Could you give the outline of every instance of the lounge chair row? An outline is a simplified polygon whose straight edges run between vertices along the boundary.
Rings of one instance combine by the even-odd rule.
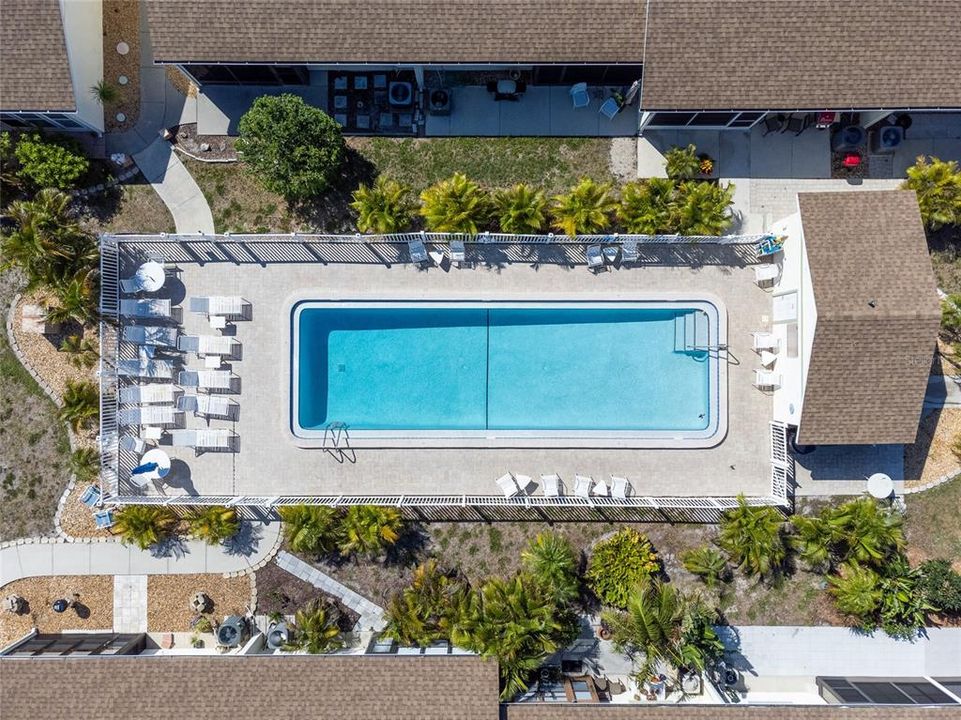
[[[781,387],[782,381],[782,375],[769,369],[776,363],[780,347],[780,339],[772,332],[753,332],[752,337],[752,348],[759,355],[760,361],[764,369],[755,370],[754,386],[762,390],[775,390]]]
[[[592,496],[609,496],[618,499],[626,499],[631,491],[631,486],[627,479],[623,477],[611,475],[609,484],[603,480],[595,483],[592,477],[576,474],[572,494],[578,497],[588,498]],[[495,481],[507,498],[511,498],[521,494],[528,494],[530,489],[535,483],[530,476],[511,473],[506,473]],[[563,495],[563,489],[560,477],[556,474],[542,474],[540,477],[542,490],[544,497],[559,497]]]
[[[128,325],[123,328],[123,339],[139,346],[150,347],[158,347],[174,349],[184,352],[194,352],[200,356],[215,355],[230,357],[238,357],[242,344],[235,338],[227,336],[213,335],[180,335],[177,327],[152,327],[136,325]]]

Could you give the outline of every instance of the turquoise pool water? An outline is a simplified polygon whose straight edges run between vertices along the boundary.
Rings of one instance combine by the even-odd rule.
[[[330,422],[343,422],[352,430],[438,430],[442,431],[531,430],[700,431],[708,427],[710,414],[710,366],[704,353],[676,352],[677,310],[628,305],[623,307],[554,305],[381,307],[307,305],[294,314],[295,349],[294,430],[322,430]]]

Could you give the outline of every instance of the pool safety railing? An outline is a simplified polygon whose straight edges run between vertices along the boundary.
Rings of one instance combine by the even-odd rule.
[[[107,236],[101,239],[100,272],[99,335],[100,339],[98,376],[100,381],[100,433],[98,439],[101,471],[100,476],[101,499],[118,495],[120,475],[118,409],[118,386],[116,370],[119,354],[119,269],[120,261],[118,244]]]

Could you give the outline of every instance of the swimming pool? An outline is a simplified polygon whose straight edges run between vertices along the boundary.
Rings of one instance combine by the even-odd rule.
[[[717,352],[707,349],[719,345],[720,313],[711,302],[387,302],[301,301],[292,310],[291,430],[298,439],[317,440],[332,422],[347,426],[352,442],[402,438],[435,439],[483,439],[489,444],[537,444],[537,440],[579,439],[595,446],[600,438],[662,442],[704,441],[717,434],[720,424]]]

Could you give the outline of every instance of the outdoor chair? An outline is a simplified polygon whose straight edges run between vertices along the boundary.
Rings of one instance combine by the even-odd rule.
[[[117,375],[121,377],[130,377],[164,379],[172,379],[173,375],[173,364],[169,361],[162,360],[142,359],[126,359],[118,361],[117,370]]]
[[[790,115],[781,132],[792,132],[797,136],[806,130],[814,121],[813,114],[806,113],[800,116],[794,114]]]
[[[100,488],[95,485],[90,485],[85,490],[81,498],[81,502],[86,506],[91,508],[98,504],[102,496]]]
[[[172,384],[164,383],[154,383],[156,384],[137,385],[121,388],[119,398],[121,404],[132,404],[173,403],[175,398],[175,389]]]
[[[176,347],[179,329],[174,327],[128,325],[123,328],[122,336],[123,340],[134,344],[148,346]]]
[[[199,370],[197,371],[180,371],[178,379],[178,383],[183,387],[234,391],[238,377],[228,370]]]
[[[759,352],[763,350],[776,351],[779,349],[779,340],[773,333],[767,332],[752,332],[752,348],[755,352]]]
[[[191,412],[198,416],[230,418],[237,404],[225,397],[206,395],[185,395],[177,399],[177,409],[186,412]]]
[[[615,97],[609,97],[600,105],[599,113],[611,120],[613,120],[620,111],[622,107]]]
[[[452,240],[450,244],[450,258],[452,263],[459,267],[463,267],[466,263],[466,248],[463,240]]]
[[[780,270],[779,266],[773,263],[765,263],[754,266],[755,277],[755,281],[759,287],[764,287],[768,285],[775,284],[780,274]]]
[[[628,493],[630,489],[630,484],[626,478],[611,475],[611,497],[619,499],[626,499]]]
[[[137,318],[150,318],[171,319],[171,304],[169,299],[120,299],[120,314],[123,316]]]
[[[211,450],[232,450],[237,437],[236,433],[224,428],[174,430],[170,432],[172,447],[191,447],[198,451]]]
[[[588,86],[586,82],[581,82],[572,86],[569,91],[572,101],[573,106],[575,109],[587,107],[590,103],[590,96],[588,90]]]
[[[769,114],[764,119],[763,123],[764,129],[762,135],[762,137],[774,132],[780,132],[783,130],[786,120],[785,116],[782,114],[777,114],[773,115]]]
[[[115,523],[115,518],[112,510],[104,510],[94,514],[94,517],[96,528],[105,530],[111,528]]]
[[[521,493],[527,493],[529,489],[534,483],[533,479],[529,476],[518,474],[514,475],[514,479]]]
[[[780,374],[774,372],[762,370],[755,370],[755,376],[754,385],[759,389],[766,389],[775,390],[781,387],[782,378]]]
[[[208,355],[214,355],[234,357],[241,346],[239,341],[232,337],[226,336],[207,335],[191,336],[185,335],[178,338],[177,345],[178,350],[185,352],[194,352],[201,356]]]
[[[136,276],[129,278],[121,278],[119,281],[121,292],[125,294],[135,294],[141,291],[141,284],[139,280]]]
[[[557,497],[561,496],[560,477],[556,474],[549,474],[547,475],[541,475],[541,481],[544,497]]]
[[[207,297],[190,297],[189,302],[189,308],[191,312],[211,316],[221,316],[232,319],[249,319],[250,302],[239,296],[209,296]]]
[[[121,408],[118,412],[118,424],[123,425],[171,425],[178,424],[178,416],[182,414],[180,410],[171,406],[149,405],[135,408]]]
[[[592,245],[587,247],[586,252],[586,256],[588,268],[593,272],[598,272],[606,267],[602,249],[600,245]]]
[[[426,247],[422,240],[412,240],[408,242],[409,255],[412,263],[417,264],[422,264],[428,261],[428,255]]]
[[[591,490],[593,485],[593,479],[589,476],[575,475],[575,481],[573,490],[573,494],[579,497],[586,498],[590,497]]]
[[[123,435],[120,440],[119,444],[122,449],[138,454],[145,452],[147,445],[141,438],[131,435]]]
[[[520,491],[520,490],[512,474],[506,473],[500,477],[495,481],[502,491],[506,498],[511,498],[517,495]]]
[[[638,245],[636,241],[624,241],[621,246],[621,260],[622,264],[633,263],[637,261],[639,257],[638,250]]]

